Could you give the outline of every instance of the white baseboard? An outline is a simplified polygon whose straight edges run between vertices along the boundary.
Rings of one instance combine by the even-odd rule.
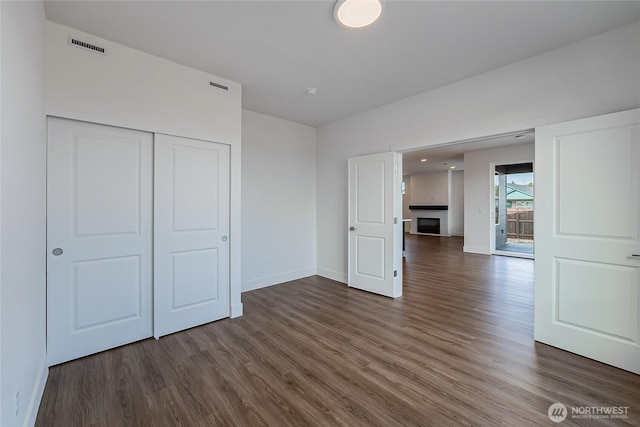
[[[317,275],[346,284],[348,284],[348,276],[346,273],[342,273],[327,269],[322,268],[318,268],[317,271]]]
[[[47,362],[47,357],[45,356],[42,361],[40,369],[33,392],[31,396],[25,417],[24,426],[29,427],[34,426],[48,377],[49,370]]]
[[[254,290],[278,284],[311,276],[316,274],[316,268],[308,268],[306,269],[298,270],[272,276],[264,277],[243,282],[241,288],[241,292],[245,292]]]
[[[464,233],[457,233],[453,232],[455,233],[451,233],[451,236],[460,237],[464,237]]]
[[[232,304],[231,307],[230,318],[234,318],[239,317],[243,315],[243,306],[242,302],[237,304]]]
[[[416,233],[411,233],[409,234],[416,235],[430,236],[439,237],[450,237],[453,235],[449,234],[440,234],[430,233],[426,233],[414,232]]]
[[[491,255],[491,253],[489,249],[488,248],[478,247],[463,246],[463,252],[467,253],[471,253],[487,255]]]

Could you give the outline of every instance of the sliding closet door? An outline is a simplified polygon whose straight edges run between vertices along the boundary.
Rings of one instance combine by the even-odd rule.
[[[50,118],[48,122],[47,187],[47,313],[48,361],[52,365],[152,336],[152,200],[152,135],[144,132],[61,119]]]
[[[154,191],[154,334],[156,338],[181,330],[229,316],[229,146],[220,144],[165,135],[155,134]]]

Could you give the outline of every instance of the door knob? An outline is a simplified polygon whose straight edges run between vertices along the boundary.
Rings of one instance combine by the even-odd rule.
[[[227,239],[227,236],[222,236],[222,241],[224,241],[222,242],[227,241],[228,237]]]
[[[63,249],[61,248],[56,248],[52,250],[52,254],[55,256],[59,256],[63,254]]]
[[[350,226],[349,229],[349,231],[354,231],[358,230],[353,226]]]

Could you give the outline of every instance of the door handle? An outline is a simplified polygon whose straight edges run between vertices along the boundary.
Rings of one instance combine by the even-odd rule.
[[[631,257],[636,258],[640,258],[640,254],[631,254]]]
[[[349,231],[354,231],[358,230],[353,226],[350,226],[349,229]]]
[[[63,254],[63,249],[61,248],[56,248],[52,250],[52,254],[55,256],[59,256]]]

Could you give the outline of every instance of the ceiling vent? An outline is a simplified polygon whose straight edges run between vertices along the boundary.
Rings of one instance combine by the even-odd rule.
[[[102,47],[89,43],[80,40],[69,36],[68,40],[70,45],[78,47],[92,52],[101,54],[106,56],[107,52],[106,49]]]
[[[228,91],[229,89],[229,87],[215,82],[210,82],[209,85],[224,90]]]

